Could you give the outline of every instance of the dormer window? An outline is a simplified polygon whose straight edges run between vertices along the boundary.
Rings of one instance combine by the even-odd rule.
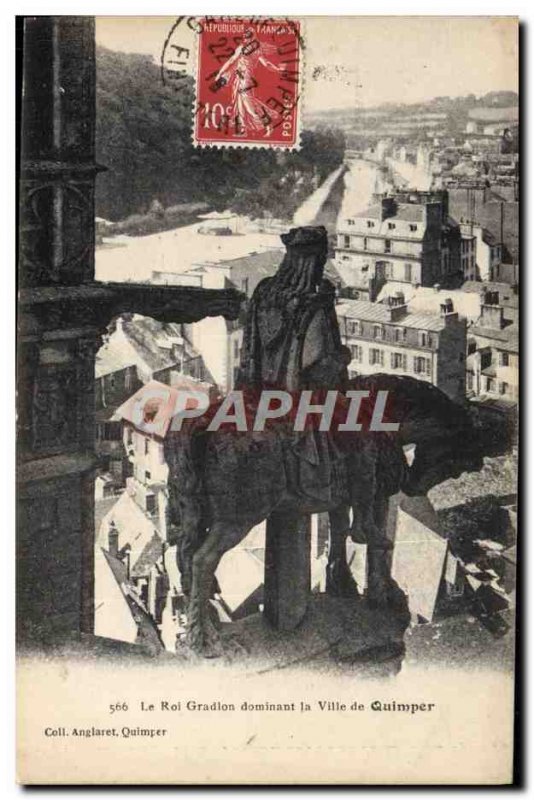
[[[367,227],[370,228],[374,228],[375,224],[373,221],[369,220],[367,222]]]
[[[347,225],[352,226],[356,223],[355,222],[354,219],[347,219],[346,221]]]
[[[388,229],[390,230],[394,230],[396,227],[395,223],[389,222],[388,225]]]
[[[382,339],[383,337],[383,327],[380,325],[374,325],[373,328],[373,335],[375,339]]]
[[[361,333],[361,324],[359,320],[351,320],[348,325],[350,334],[353,335],[360,335]]]
[[[409,230],[412,232],[416,232],[417,230],[417,225],[415,224],[410,224],[409,226]]]

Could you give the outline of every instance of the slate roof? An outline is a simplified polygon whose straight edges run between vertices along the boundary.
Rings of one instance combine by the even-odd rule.
[[[409,312],[399,319],[394,321],[391,318],[390,309],[385,304],[356,300],[350,300],[342,303],[337,306],[337,312],[338,316],[372,322],[385,323],[431,331],[441,331],[445,326],[445,320],[439,316],[427,314],[419,312]]]
[[[398,203],[395,214],[383,221],[386,222],[398,220],[412,222],[425,222],[425,217],[423,204],[407,203]],[[351,216],[355,218],[381,219],[382,213],[382,208],[381,204],[375,204]]]
[[[102,548],[102,552],[109,567],[116,581],[119,586],[130,613],[137,626],[138,634],[138,642],[156,647],[158,650],[163,649],[163,644],[158,630],[154,621],[148,612],[141,599],[128,580],[126,565],[107,551]]]
[[[95,377],[99,378],[105,375],[125,369],[131,366],[136,366],[134,361],[129,353],[125,352],[124,347],[112,336],[99,350],[96,355],[95,362]]]
[[[467,281],[462,284],[461,291],[471,293],[482,293],[484,289],[491,291],[497,291],[499,294],[499,303],[503,306],[517,308],[519,305],[519,297],[513,291],[509,285],[505,283],[486,281],[482,282],[478,281]]]
[[[145,546],[141,554],[131,569],[131,577],[142,577],[146,576],[154,565],[163,555],[163,543],[161,538],[155,531],[152,538]]]
[[[490,339],[495,348],[501,350],[514,353],[518,353],[519,349],[519,334],[517,326],[513,325],[501,330],[482,326],[474,326],[470,328],[470,333],[478,337]]]

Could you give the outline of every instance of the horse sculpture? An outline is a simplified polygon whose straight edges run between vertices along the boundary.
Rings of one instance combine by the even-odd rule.
[[[283,427],[252,433],[221,430],[211,433],[198,428],[194,433],[170,435],[165,442],[165,455],[169,468],[169,521],[176,532],[177,559],[188,604],[187,645],[204,657],[222,655],[226,644],[209,613],[217,566],[222,556],[241,541],[251,529],[276,511],[306,514],[329,512],[331,533],[326,590],[335,595],[349,595],[358,592],[346,563],[345,544],[346,536],[368,543],[367,601],[379,607],[395,606],[405,597],[391,577],[388,556],[391,545],[386,536],[388,498],[401,490],[409,495],[423,495],[436,484],[467,471],[477,471],[483,466],[475,428],[468,412],[430,384],[410,378],[380,374],[351,380],[350,389],[390,392],[392,418],[400,424],[399,432],[336,437],[338,459],[326,487],[320,463],[314,471],[307,463],[306,494],[298,477],[303,463]],[[410,466],[405,458],[403,446],[415,445],[415,458]],[[349,511],[352,505],[353,520],[351,525]]]

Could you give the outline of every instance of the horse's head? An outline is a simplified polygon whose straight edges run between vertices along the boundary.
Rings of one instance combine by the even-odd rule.
[[[402,445],[415,444],[414,460],[406,471],[402,489],[407,495],[423,495],[434,486],[450,478],[457,478],[464,472],[479,471],[483,465],[481,439],[472,417],[466,406],[453,401],[432,384],[406,376],[377,374],[355,379],[353,388],[366,389],[372,392],[387,390],[390,417],[400,423],[399,437]]]
[[[414,458],[412,464],[406,471],[402,487],[404,493],[411,496],[425,495],[431,488],[448,479],[457,478],[464,472],[477,472],[483,467],[483,460],[481,448],[476,434],[464,431],[433,439],[422,440],[416,445]]]

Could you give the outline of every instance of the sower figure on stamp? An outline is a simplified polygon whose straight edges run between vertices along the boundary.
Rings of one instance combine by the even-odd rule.
[[[288,250],[275,276],[266,279],[258,285],[252,298],[244,334],[239,381],[239,387],[260,389],[276,388],[296,392],[306,389],[346,389],[348,385],[347,365],[350,360],[350,351],[342,345],[335,308],[335,293],[333,284],[323,277],[328,249],[327,233],[324,227],[301,227],[281,236]],[[299,433],[292,432],[296,486],[302,497],[328,501],[341,491],[340,481],[347,480],[355,502],[359,500],[358,492],[363,489],[362,498],[367,501],[372,488],[357,468],[358,454],[354,453],[347,458],[330,433],[311,430]],[[331,536],[326,588],[332,594],[355,595],[357,588],[346,563],[345,540],[350,530],[349,507],[341,506],[330,512]],[[358,530],[368,527],[362,524]]]

